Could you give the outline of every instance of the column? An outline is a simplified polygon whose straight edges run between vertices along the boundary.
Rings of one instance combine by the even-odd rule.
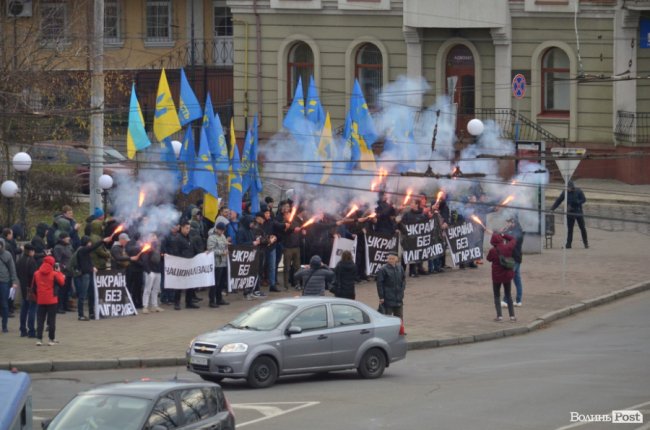
[[[613,54],[613,75],[621,77],[628,76],[634,77],[637,76],[637,60],[636,56],[639,30],[639,12],[625,9],[617,9],[615,13],[614,21]],[[635,113],[637,109],[636,80],[633,79],[627,80],[622,79],[613,83],[613,104],[612,108],[613,120],[613,130],[615,130],[617,125],[617,111],[625,111]],[[634,128],[630,131],[635,132],[636,128],[636,122]]]
[[[406,43],[407,65],[407,75],[409,78],[418,79],[423,76],[422,57],[422,42],[420,36],[420,29],[406,26],[403,28],[404,38]],[[417,108],[419,110],[423,105],[422,94],[412,94],[408,96],[408,104],[413,107]]]
[[[512,64],[512,50],[510,20],[508,18],[508,26],[504,27],[491,29],[490,31],[493,41],[495,52],[495,79],[494,83],[495,87],[494,91],[495,95],[495,108],[499,108],[510,109],[512,100],[511,84]]]

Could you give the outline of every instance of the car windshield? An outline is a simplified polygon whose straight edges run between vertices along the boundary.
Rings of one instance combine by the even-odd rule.
[[[64,407],[50,424],[47,430],[80,430],[84,429],[103,430],[135,430],[139,428],[150,408],[151,401],[133,397],[113,395],[79,395]]]
[[[229,323],[228,326],[243,329],[264,331],[273,330],[289,315],[296,309],[296,306],[278,303],[266,303],[257,306],[241,314]]]
[[[104,156],[104,161],[108,163],[116,163],[121,162],[126,160],[125,156],[115,149],[110,147],[105,147],[104,150],[105,158]]]

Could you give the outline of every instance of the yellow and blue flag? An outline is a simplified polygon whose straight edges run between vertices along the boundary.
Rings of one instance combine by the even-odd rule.
[[[157,91],[153,130],[155,135],[159,142],[163,142],[164,139],[170,136],[178,131],[182,128],[176,111],[174,103],[164,69],[163,68],[161,75]]]
[[[331,122],[329,112],[327,112],[323,128],[322,129],[318,150],[318,154],[323,162],[323,172],[320,180],[320,184],[325,184],[329,181],[333,168],[332,161],[336,156],[336,150],[334,144],[332,135]]]
[[[228,185],[229,193],[229,201],[228,205],[229,209],[233,210],[239,214],[241,214],[242,206],[242,198],[243,194],[242,187],[242,182],[239,150],[236,141],[234,123],[234,118],[231,118],[230,131],[230,153],[229,155],[230,161]]]
[[[371,146],[377,139],[374,123],[369,110],[357,79],[355,79],[354,86],[350,101],[350,110],[346,119],[344,135],[345,139],[351,150],[351,160],[350,167],[358,166],[362,170],[376,171],[375,157]]]
[[[258,212],[260,209],[259,194],[262,190],[261,181],[259,175],[257,153],[258,155],[258,118],[257,114],[253,119],[252,125],[247,132],[245,143],[242,154],[241,164],[242,186],[243,193],[249,192],[251,203],[251,212]]]
[[[200,188],[215,197],[218,197],[216,185],[217,181],[213,166],[209,149],[207,136],[204,128],[201,128],[200,137],[199,153],[195,164],[194,175],[194,184],[196,188]]]
[[[306,110],[305,114],[307,119],[314,124],[316,133],[320,133],[325,123],[326,114],[321,104],[313,76],[311,76],[307,94],[306,105]]]
[[[133,159],[138,150],[142,150],[150,146],[151,143],[145,129],[144,120],[136,94],[135,88],[135,84],[132,84],[132,89],[130,102],[128,126],[127,137],[127,155],[129,159]]]
[[[179,108],[179,119],[181,126],[185,126],[192,121],[201,118],[202,114],[200,105],[190,85],[183,69],[181,67],[180,74],[181,78]]]
[[[188,125],[179,156],[179,160],[183,162],[184,166],[181,189],[183,193],[188,194],[195,189],[194,176],[196,156],[192,127]]]
[[[299,128],[301,123],[305,122],[305,104],[301,78],[299,77],[298,83],[295,91],[293,100],[283,122],[283,127],[293,133]]]

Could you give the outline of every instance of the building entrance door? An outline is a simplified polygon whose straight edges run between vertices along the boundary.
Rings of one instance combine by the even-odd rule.
[[[457,114],[456,135],[460,138],[467,135],[467,123],[474,118],[475,98],[475,70],[473,54],[467,46],[459,44],[454,46],[447,55],[446,64],[446,85],[447,93],[457,108]]]

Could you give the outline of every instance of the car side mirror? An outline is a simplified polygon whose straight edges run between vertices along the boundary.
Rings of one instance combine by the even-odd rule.
[[[286,334],[290,336],[293,335],[302,333],[302,328],[297,326],[293,326],[293,325],[286,329]]]

